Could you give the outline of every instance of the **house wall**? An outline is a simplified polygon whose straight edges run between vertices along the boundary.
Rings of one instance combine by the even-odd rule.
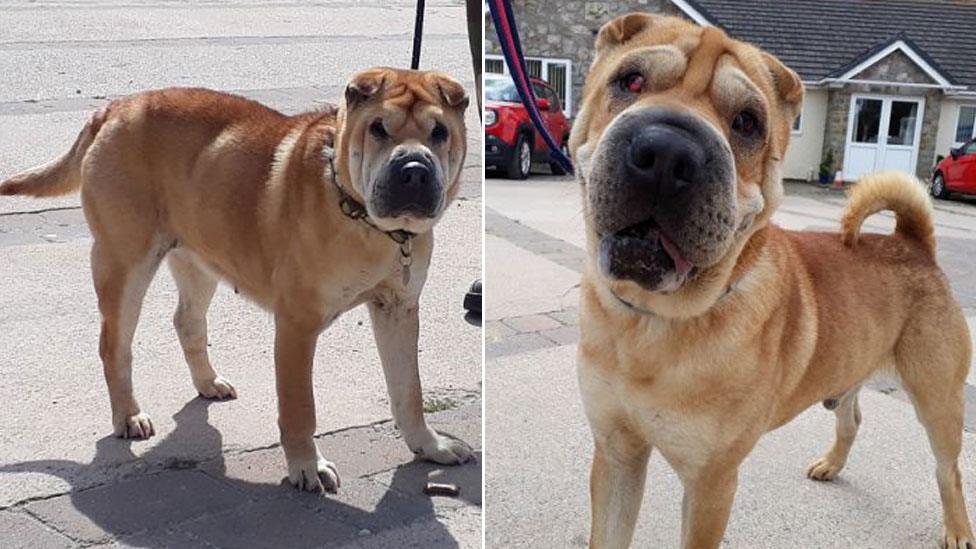
[[[785,156],[783,167],[783,177],[788,179],[807,180],[811,176],[816,179],[822,155],[827,112],[828,90],[807,88],[804,99],[802,110],[800,132],[792,134],[789,148]]]
[[[941,114],[938,124],[936,135],[934,155],[935,157],[948,155],[951,148],[959,146],[963,143],[955,141],[955,135],[958,119],[960,107],[964,105],[969,106],[976,106],[976,98],[967,98],[963,99],[955,98],[946,98],[943,102]]]

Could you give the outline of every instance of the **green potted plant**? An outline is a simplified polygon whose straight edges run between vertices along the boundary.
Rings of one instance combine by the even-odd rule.
[[[826,184],[830,182],[834,174],[833,173],[834,158],[832,149],[828,149],[822,161],[819,166],[819,182],[822,184]]]

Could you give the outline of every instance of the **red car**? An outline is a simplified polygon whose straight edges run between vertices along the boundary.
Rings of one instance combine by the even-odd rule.
[[[937,164],[930,189],[932,196],[939,198],[948,198],[950,193],[976,194],[976,140],[972,140],[961,147],[952,149],[949,156],[943,159]]]
[[[549,149],[540,134],[535,131],[527,111],[521,103],[513,81],[507,76],[489,76],[485,80],[486,115],[485,119],[486,129],[485,159],[486,167],[499,169],[508,177],[514,179],[524,179],[529,175],[532,162],[548,162],[553,174],[560,175],[565,173],[559,165],[549,159]],[[548,130],[566,152],[571,125],[563,113],[557,94],[550,86],[540,79],[532,78],[531,82],[543,120]]]

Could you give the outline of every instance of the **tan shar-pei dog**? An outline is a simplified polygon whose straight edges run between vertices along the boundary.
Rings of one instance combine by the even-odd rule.
[[[832,480],[843,468],[861,420],[857,397],[860,386],[876,371],[889,368],[901,379],[928,434],[935,459],[944,515],[944,545],[953,548],[974,547],[958,467],[963,427],[964,386],[971,354],[967,324],[936,261],[931,206],[920,183],[905,174],[883,173],[863,178],[854,188],[839,233],[789,232],[769,223],[784,193],[779,170],[804,93],[800,78],[773,56],[730,38],[717,28],[702,28],[678,19],[631,13],[603,26],[570,143],[584,195],[589,261],[582,281],[579,383],[596,444],[591,473],[592,548],[621,548],[631,543],[644,488],[646,466],[652,449],[659,450],[683,482],[681,546],[688,548],[718,547],[730,516],[740,464],[763,434],[780,426],[820,400],[836,411],[836,440],[832,448],[808,468],[811,479]],[[863,219],[885,208],[895,211],[898,224],[893,235],[858,235]]]
[[[79,190],[93,241],[91,264],[102,322],[100,347],[116,436],[141,439],[154,434],[153,423],[134,397],[131,368],[131,345],[144,293],[165,256],[180,292],[174,323],[196,389],[206,398],[236,398],[235,388],[215,371],[208,360],[206,313],[219,279],[223,280],[275,315],[275,364],[280,434],[291,484],[308,491],[335,491],[340,483],[335,466],[320,454],[313,439],[316,418],[312,382],[313,360],[318,335],[341,314],[361,304],[368,304],[395,420],[409,448],[423,458],[445,464],[465,463],[473,454],[465,443],[435,432],[424,420],[418,365],[418,299],[426,278],[433,242],[431,230],[458,192],[467,143],[463,115],[469,100],[462,86],[444,74],[379,68],[357,74],[348,85],[341,106],[293,116],[284,115],[249,99],[201,89],[165,89],[117,99],[91,117],[69,152],[53,162],[11,177],[0,186],[0,195],[53,196]]]

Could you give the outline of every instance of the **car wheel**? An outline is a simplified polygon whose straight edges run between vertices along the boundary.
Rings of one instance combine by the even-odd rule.
[[[523,180],[528,177],[531,167],[531,147],[527,137],[523,134],[518,137],[506,170],[507,178]]]
[[[567,173],[559,163],[555,161],[550,161],[549,163],[550,169],[552,174],[559,176],[564,175]],[[565,137],[560,147],[561,152],[568,158],[569,156],[568,145],[567,140]]]
[[[941,199],[946,199],[949,197],[949,193],[946,188],[943,174],[937,173],[933,179],[930,189],[931,196]]]

